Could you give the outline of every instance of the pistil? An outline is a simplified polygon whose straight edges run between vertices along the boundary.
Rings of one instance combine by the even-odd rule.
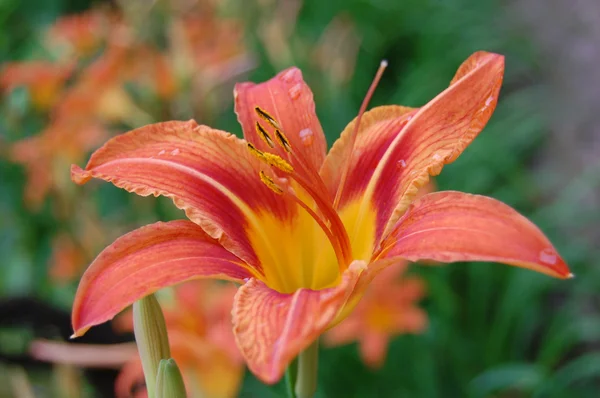
[[[350,137],[350,144],[349,144],[346,156],[346,161],[343,167],[343,171],[340,180],[333,202],[333,206],[336,210],[338,208],[348,175],[350,167],[355,144],[359,129],[360,123],[372,96],[388,64],[386,60],[382,60],[376,74],[360,107],[354,128]]]

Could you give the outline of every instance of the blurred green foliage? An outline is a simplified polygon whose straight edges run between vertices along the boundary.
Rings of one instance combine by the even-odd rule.
[[[362,365],[355,346],[321,350],[319,397],[596,397],[600,388],[600,316],[598,310],[599,274],[594,268],[597,253],[560,229],[560,218],[574,213],[573,191],[566,185],[564,193],[550,200],[541,194],[537,174],[531,167],[548,136],[548,119],[540,110],[544,84],[534,45],[510,18],[502,1],[436,0],[304,0],[289,39],[291,58],[283,53],[280,60],[267,53],[258,32],[276,6],[259,8],[252,2],[229,0],[225,13],[245,16],[247,45],[257,58],[257,67],[250,73],[250,80],[263,81],[292,62],[301,68],[314,93],[319,115],[330,144],[355,115],[380,60],[388,58],[390,65],[373,99],[372,106],[393,103],[419,107],[445,87],[459,64],[474,51],[482,49],[507,55],[507,71],[499,105],[487,128],[454,164],[447,166],[436,181],[440,188],[483,194],[505,201],[533,220],[551,239],[578,278],[562,282],[527,271],[494,264],[459,264],[443,267],[413,267],[412,271],[427,280],[428,296],[423,305],[430,317],[430,326],[424,335],[399,337],[392,343],[385,366],[377,373]],[[0,157],[0,254],[0,291],[2,295],[30,294],[68,308],[76,285],[53,287],[46,276],[50,241],[57,227],[49,204],[33,214],[23,205],[24,174],[22,168]],[[28,1],[6,0],[0,2],[0,61],[40,57],[39,36],[42,28],[61,15],[90,7],[87,1]],[[316,67],[310,51],[333,18],[342,15],[353,23],[361,42],[351,80],[335,85],[331,76]],[[181,216],[167,200],[139,199],[106,184],[96,187],[101,215],[126,226]],[[0,146],[35,133],[43,126],[43,118],[37,115],[16,126],[6,119],[0,120]],[[284,392],[283,385],[265,387],[247,372],[241,397],[278,397]],[[240,133],[230,101],[227,108],[212,117],[214,127]],[[27,94],[20,89],[4,100],[4,112],[26,112]],[[0,333],[2,346],[10,338]]]

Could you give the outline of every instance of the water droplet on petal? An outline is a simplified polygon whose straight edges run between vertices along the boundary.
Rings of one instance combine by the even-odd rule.
[[[165,150],[161,150],[158,154],[158,156],[160,156],[164,155],[166,151]]]
[[[175,156],[179,154],[180,152],[181,151],[178,148],[174,149],[172,152],[171,150],[171,155]]]
[[[406,120],[407,120],[407,122],[411,120],[413,117],[412,115],[409,115]]]
[[[302,85],[298,83],[298,84],[293,85],[288,91],[288,93],[291,99],[294,100],[298,99],[300,97],[302,90]]]
[[[247,277],[245,278],[243,278],[243,280],[245,283],[249,281],[251,278]]]
[[[539,253],[539,258],[540,262],[550,265],[552,265],[556,264],[558,257],[555,251],[551,248],[546,248]]]
[[[485,105],[485,107],[488,107],[494,99],[494,98],[495,97],[491,96],[486,100]]]
[[[311,146],[314,140],[314,134],[311,129],[307,128],[303,129],[298,133],[302,142],[305,146]]]
[[[287,71],[280,75],[280,79],[285,82],[288,83],[290,83],[295,80],[297,72],[298,71],[294,68],[288,70]]]
[[[407,165],[405,160],[402,159],[397,161],[397,165],[402,168],[406,168]]]
[[[433,160],[437,161],[441,161],[442,160],[442,156],[437,153],[436,153],[432,156]]]

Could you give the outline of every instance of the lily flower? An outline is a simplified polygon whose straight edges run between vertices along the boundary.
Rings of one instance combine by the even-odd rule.
[[[72,322],[77,337],[91,327],[108,320],[135,301],[162,288],[195,278],[219,278],[240,283],[232,309],[233,329],[239,350],[253,373],[268,384],[278,381],[289,363],[330,327],[349,314],[375,275],[388,266],[401,261],[431,260],[440,262],[491,261],[527,268],[559,278],[570,277],[569,268],[539,228],[508,206],[492,198],[451,191],[433,192],[413,201],[418,188],[452,162],[484,128],[496,105],[504,71],[503,56],[477,51],[460,66],[449,87],[420,109],[387,105],[364,112],[348,125],[327,155],[327,142],[315,111],[312,92],[303,80],[300,70],[291,67],[263,84],[243,83],[234,88],[235,107],[245,139],[189,121],[172,121],[145,126],[111,139],[93,154],[85,169],[72,165],[72,179],[80,185],[96,177],[143,196],[160,195],[171,198],[189,219],[149,225],[122,236],[99,255],[83,275],[74,302]]]
[[[68,181],[64,173],[60,173],[69,163],[82,159],[87,152],[95,148],[108,137],[108,132],[98,123],[92,119],[69,118],[62,118],[54,121],[47,126],[45,130],[34,136],[28,137],[16,142],[10,147],[9,158],[14,162],[22,164],[25,168],[27,179],[24,195],[25,203],[32,209],[39,209],[48,194],[66,192],[65,185]]]
[[[425,290],[424,282],[416,277],[403,276],[409,262],[402,262],[386,268],[374,279],[365,294],[352,313],[344,320],[325,334],[325,343],[330,346],[338,346],[358,341],[360,356],[365,364],[373,369],[378,369],[384,364],[387,354],[388,346],[391,339],[402,334],[409,333],[417,334],[425,330],[427,323],[427,316],[425,312],[413,304],[424,296]]]
[[[106,39],[114,25],[113,16],[108,12],[97,9],[78,14],[69,15],[58,19],[48,30],[46,36],[48,49],[68,59],[84,57],[91,55]]]
[[[46,61],[26,61],[22,62],[14,62],[5,64],[0,75],[0,89],[10,91],[19,86],[26,86],[30,92],[32,104],[39,110],[46,110],[50,108],[60,95],[64,87],[65,82],[72,74],[74,67],[74,63],[64,64],[59,64]]]

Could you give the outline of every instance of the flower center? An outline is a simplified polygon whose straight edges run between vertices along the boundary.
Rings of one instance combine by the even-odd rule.
[[[264,125],[257,121],[255,125],[256,133],[272,151],[262,151],[251,143],[247,144],[250,152],[269,167],[268,173],[261,169],[259,176],[262,182],[278,195],[286,195],[305,211],[291,224],[283,224],[270,215],[263,215],[267,236],[279,237],[278,242],[292,242],[288,245],[276,246],[264,241],[255,240],[253,244],[261,261],[266,260],[265,279],[271,287],[281,292],[292,292],[303,286],[316,290],[335,285],[354,258],[370,261],[373,250],[375,231],[375,212],[369,204],[361,204],[360,200],[345,204],[343,208],[339,208],[340,197],[347,179],[352,155],[362,116],[366,110],[369,101],[387,65],[387,60],[382,62],[361,106],[347,152],[347,161],[342,166],[341,181],[333,198],[329,192],[318,172],[306,158],[302,150],[295,151],[278,121],[265,110],[257,106],[254,110]],[[311,142],[312,138],[303,130],[298,133],[304,142]],[[352,241],[348,235],[348,230],[352,231]],[[337,261],[337,270],[331,266]],[[329,255],[332,250],[335,257]]]
[[[320,239],[325,238],[333,250],[339,275],[345,270],[352,260],[352,251],[347,231],[338,213],[333,207],[333,201],[317,171],[311,165],[301,151],[294,150],[279,123],[266,111],[256,106],[255,111],[259,118],[266,122],[263,126],[259,121],[255,126],[257,134],[273,152],[262,151],[258,149],[251,143],[247,144],[248,150],[270,168],[259,172],[259,177],[263,183],[278,195],[284,195],[292,199],[304,212],[302,218],[311,220],[318,226]],[[285,275],[280,275],[280,283],[290,286],[282,290],[287,290],[300,287],[321,288],[323,281],[319,282],[314,280],[314,271],[304,270],[300,283],[285,283]],[[301,241],[294,241],[290,244],[310,246],[312,244],[305,241],[306,233]],[[299,264],[304,267],[316,267],[318,264]],[[294,231],[290,231],[291,235],[296,235]],[[319,257],[324,257],[318,253],[314,253]],[[287,274],[283,269],[280,274]],[[318,246],[324,246],[321,241]]]

